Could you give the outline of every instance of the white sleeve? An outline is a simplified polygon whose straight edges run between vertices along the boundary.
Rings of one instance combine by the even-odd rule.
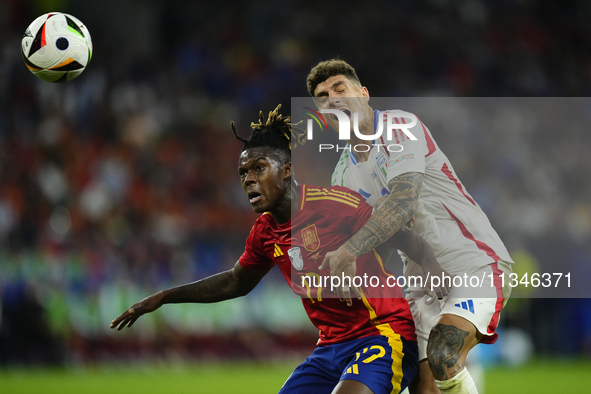
[[[388,111],[385,113],[395,117],[395,123],[401,127],[393,130],[391,138],[386,144],[397,144],[390,149],[391,153],[389,159],[386,164],[386,177],[388,182],[395,177],[404,173],[415,172],[425,173],[425,158],[428,153],[427,143],[423,126],[418,118],[413,114],[403,111],[395,110],[397,111]],[[387,129],[387,125],[384,134],[388,139]],[[409,134],[417,139],[415,141],[410,138]],[[412,125],[412,127],[407,127],[403,125]],[[397,152],[391,152],[394,150],[400,150]],[[384,121],[386,120],[386,116],[384,116]]]

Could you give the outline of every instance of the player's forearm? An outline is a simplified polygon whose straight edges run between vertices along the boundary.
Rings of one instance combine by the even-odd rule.
[[[420,266],[424,272],[437,272],[441,269],[433,251],[426,240],[407,229],[404,233],[404,242],[397,248],[406,254],[409,258]]]
[[[374,213],[364,226],[348,241],[343,245],[347,250],[358,257],[374,249],[389,239],[410,220],[416,209],[418,204],[418,195],[423,174],[419,173],[409,173],[394,178],[389,184],[391,191],[390,195],[386,200]]]
[[[162,304],[177,303],[208,303],[217,302],[241,296],[249,291],[239,283],[233,272],[231,270],[219,273],[198,281],[161,291],[162,300]]]
[[[345,248],[358,257],[374,249],[386,241],[396,233],[412,216],[414,210],[405,210],[395,203],[387,200],[374,214],[368,221],[365,226],[358,231],[353,237],[344,244]]]

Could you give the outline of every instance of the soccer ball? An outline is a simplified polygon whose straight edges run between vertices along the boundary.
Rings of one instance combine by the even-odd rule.
[[[82,73],[90,60],[92,55],[92,43],[89,31],[83,23],[75,17],[68,14],[57,12],[53,12],[43,15],[34,20],[26,30],[21,42],[23,59],[26,65],[33,74],[44,81],[53,82],[64,82],[72,80]]]

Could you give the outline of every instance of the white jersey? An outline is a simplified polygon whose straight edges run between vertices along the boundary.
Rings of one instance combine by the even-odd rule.
[[[436,144],[430,132],[415,115],[394,109],[393,111],[375,111],[375,125],[379,121],[385,122],[387,114],[395,117],[396,123],[405,124],[417,123],[408,129],[417,140],[411,140],[401,129],[394,129],[391,142],[387,140],[386,130],[372,145],[369,158],[366,162],[358,162],[354,151],[344,150],[334,171],[331,184],[341,185],[357,191],[373,206],[380,197],[389,193],[388,182],[393,178],[404,173],[419,172],[424,174],[419,196],[419,203],[415,215],[414,231],[430,244],[440,265],[450,274],[457,275],[472,272],[479,267],[502,260],[512,263],[509,253],[490,223],[486,215],[466,190],[458,178],[450,162]],[[391,151],[403,149],[399,152],[389,152],[388,145]]]

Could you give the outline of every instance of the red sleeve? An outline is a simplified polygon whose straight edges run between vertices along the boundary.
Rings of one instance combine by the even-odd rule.
[[[238,261],[242,267],[248,270],[270,270],[276,263],[266,255],[263,248],[264,242],[263,236],[264,232],[262,227],[264,226],[261,222],[259,217],[246,240],[246,244],[244,253],[241,256]]]
[[[357,233],[366,223],[372,215],[373,211],[373,208],[363,200],[356,209],[352,211],[349,220],[351,227],[352,234]]]

